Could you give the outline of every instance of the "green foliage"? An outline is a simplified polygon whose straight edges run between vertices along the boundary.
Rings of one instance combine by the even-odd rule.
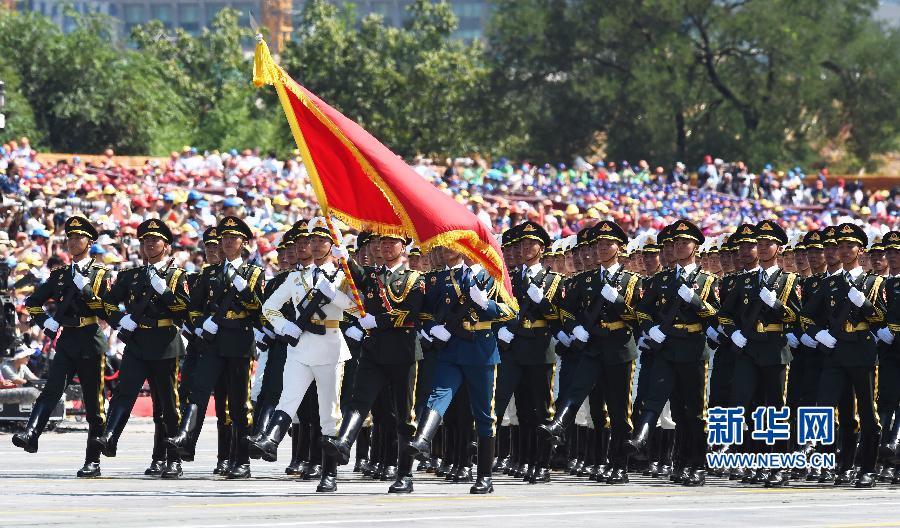
[[[356,121],[400,155],[500,154],[539,161],[562,161],[603,149],[607,158],[696,163],[705,153],[754,163],[786,161],[803,163],[818,160],[821,148],[845,153],[842,167],[871,169],[876,155],[898,148],[900,113],[900,31],[872,21],[876,0],[538,0],[495,0],[486,42],[465,43],[451,38],[458,24],[449,4],[418,0],[409,4],[403,28],[385,27],[380,16],[358,18],[351,3],[342,8],[324,0],[309,0],[296,20],[292,39],[280,56],[282,66],[299,82]],[[0,139],[29,135],[35,145],[56,151],[98,152],[109,146],[121,153],[163,154],[189,143],[203,149],[257,146],[284,154],[295,147],[274,90],[257,90],[250,84],[252,31],[240,25],[237,11],[225,9],[198,35],[167,29],[157,20],[134,28],[125,47],[110,35],[111,21],[101,16],[77,17],[77,29],[65,35],[48,19],[30,12],[0,12],[0,78],[6,82],[8,124]]]
[[[456,28],[456,20],[448,4],[418,0],[408,7],[408,21],[403,28],[384,27],[379,16],[367,16],[358,23],[352,8],[343,10],[324,0],[306,2],[294,33],[294,39],[283,53],[282,64],[292,77],[349,117],[355,120],[397,153],[406,156],[418,153],[456,153],[483,150],[491,138],[484,133],[481,105],[475,104],[479,98],[485,103],[484,91],[487,86],[488,72],[480,45],[451,40],[450,36]]]
[[[498,0],[489,35],[489,50],[500,93],[522,111],[517,134],[527,139],[518,152],[561,157],[585,150],[601,132],[608,139],[607,150],[612,158],[698,161],[705,152],[755,162],[811,159],[815,148],[843,136],[853,154],[863,161],[895,144],[897,136],[897,106],[898,36],[870,21],[874,0],[645,0],[637,2],[582,0]]]

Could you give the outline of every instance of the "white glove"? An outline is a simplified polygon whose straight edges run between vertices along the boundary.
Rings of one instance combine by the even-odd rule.
[[[527,291],[528,296],[530,297],[532,301],[536,303],[540,303],[544,298],[544,294],[543,290],[532,283],[529,287]]]
[[[719,335],[716,329],[712,328],[713,327],[708,327],[706,331],[706,334],[708,338],[717,343],[719,342]]]
[[[777,300],[777,298],[774,292],[765,287],[763,287],[760,292],[760,298],[764,303],[770,307],[774,307]]]
[[[479,306],[483,309],[486,309],[488,305],[488,297],[486,293],[478,287],[473,285],[469,290],[469,294],[472,300]]]
[[[138,326],[133,320],[130,314],[126,314],[120,321],[119,326],[124,329],[128,331],[134,331]]]
[[[283,335],[288,336],[295,338],[299,338],[301,333],[301,329],[294,323],[290,321],[285,320],[280,329],[280,333]]]
[[[427,333],[423,328],[419,333],[421,337],[429,342],[432,342],[433,340],[432,336]]]
[[[731,334],[731,339],[738,348],[744,348],[747,344],[747,340],[742,334],[741,330],[737,330]]]
[[[212,317],[208,317],[204,322],[202,326],[203,329],[212,334],[216,334],[218,330],[218,325],[213,321]]]
[[[828,330],[820,330],[815,336],[816,341],[822,344],[828,348],[833,348],[836,344],[837,340],[832,336]]]
[[[263,332],[256,328],[253,328],[254,335],[255,337],[255,341],[258,343],[262,343],[264,339],[265,335]]]
[[[54,318],[50,317],[44,323],[42,327],[52,332],[56,332],[59,328],[59,324]]]
[[[248,285],[247,281],[243,277],[238,274],[234,274],[232,279],[232,283],[238,292],[242,292]]]
[[[363,331],[359,328],[355,326],[351,326],[346,332],[346,337],[358,342],[361,341],[364,335]]]
[[[430,332],[432,336],[440,340],[445,342],[449,340],[451,336],[450,332],[446,329],[445,325],[441,324],[442,325],[437,325],[431,328]]]
[[[573,328],[572,334],[574,338],[582,342],[586,342],[590,339],[590,335],[582,325],[579,325]]]
[[[877,331],[877,336],[879,339],[887,344],[892,344],[895,337],[893,333],[887,327],[883,327]]]
[[[800,342],[808,347],[812,348],[816,348],[817,347],[817,343],[813,338],[808,335],[804,333],[800,338]]]
[[[318,290],[330,300],[334,299],[336,292],[334,285],[328,280],[324,277],[321,277],[315,287]]]
[[[163,278],[158,275],[154,273],[150,280],[151,285],[158,294],[163,294],[167,286],[166,282]]]
[[[195,328],[194,332],[196,336],[201,337],[202,335],[203,328],[201,327],[197,327],[199,328]]]
[[[556,335],[557,340],[562,343],[566,346],[568,346],[571,344],[571,340],[567,334],[564,331],[560,330]]]
[[[686,302],[690,303],[694,296],[694,290],[686,285],[682,284],[678,291],[679,296]]]
[[[608,284],[605,284],[601,291],[601,295],[609,302],[615,302],[618,297],[618,293],[617,289]]]
[[[505,326],[501,327],[497,334],[497,338],[505,343],[510,343],[516,336]]]
[[[649,330],[648,334],[649,338],[656,342],[660,344],[664,342],[667,336],[660,331],[659,325],[656,325]]]
[[[797,348],[799,345],[799,341],[796,336],[790,333],[789,332],[786,336],[787,341],[790,348]]]
[[[358,322],[363,330],[369,330],[377,327],[377,322],[374,316],[370,314],[366,314],[364,317],[358,318]]]
[[[646,341],[644,337],[640,337],[638,340],[637,344],[637,348],[640,349],[646,349],[647,345],[646,346]]]
[[[856,288],[855,287],[851,287],[848,293],[848,297],[851,302],[858,307],[860,307],[864,304],[865,300],[865,295]]]
[[[345,260],[349,258],[349,252],[342,244],[337,244],[332,246],[331,252],[333,257],[337,259],[343,259]]]
[[[77,288],[80,290],[84,289],[87,284],[89,283],[89,279],[77,271],[75,271],[73,277],[74,282]]]

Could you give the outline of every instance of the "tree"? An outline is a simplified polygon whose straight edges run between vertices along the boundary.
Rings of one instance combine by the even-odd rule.
[[[586,150],[602,133],[610,157],[633,159],[649,155],[661,161],[682,160],[696,162],[707,152],[757,163],[780,160],[805,161],[815,156],[816,147],[848,129],[841,122],[855,118],[848,145],[861,160],[869,159],[873,134],[882,138],[881,149],[893,143],[897,135],[896,102],[897,40],[895,33],[871,22],[874,0],[693,0],[682,2],[643,0],[639,2],[539,0],[518,1],[500,0],[492,20],[488,47],[501,95],[515,102],[521,113],[521,153],[539,152],[563,158]],[[888,109],[881,115],[860,103],[868,95],[878,96]]]
[[[402,28],[385,27],[380,16],[369,15],[357,24],[353,8],[342,9],[322,0],[306,2],[294,33],[294,40],[287,44],[281,63],[292,77],[361,125],[399,154],[463,152],[484,150],[489,140],[479,104],[487,86],[488,72],[479,43],[467,44],[451,39],[457,21],[448,4],[418,0],[408,7],[408,20]]]

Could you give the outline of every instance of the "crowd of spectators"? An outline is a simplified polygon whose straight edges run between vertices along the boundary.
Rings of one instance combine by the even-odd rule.
[[[177,237],[172,256],[176,265],[193,272],[203,264],[199,244],[202,232],[224,214],[242,216],[258,235],[250,245],[250,257],[274,274],[277,242],[283,231],[297,220],[318,214],[314,192],[297,150],[286,160],[256,149],[202,152],[187,146],[166,158],[127,164],[110,150],[89,162],[76,156],[53,160],[39,154],[24,137],[0,146],[0,263],[10,266],[10,284],[18,306],[50,269],[69,262],[63,246],[63,221],[76,212],[88,216],[102,234],[90,250],[96,259],[115,270],[139,265],[136,225],[150,216],[165,219]],[[745,221],[779,218],[789,233],[823,227],[849,217],[859,219],[874,233],[896,228],[900,214],[900,189],[869,189],[857,181],[831,180],[825,168],[810,176],[800,167],[784,169],[766,165],[756,172],[742,162],[725,162],[708,155],[698,167],[688,167],[682,162],[654,168],[647,162],[575,161],[569,165],[464,158],[448,159],[438,164],[421,156],[411,162],[414,171],[466,206],[497,234],[529,218],[543,224],[553,238],[565,237],[608,217],[615,220],[632,235],[660,228],[682,217],[691,219],[708,234],[718,234]],[[35,328],[30,328],[23,310],[19,310],[19,331],[25,338],[23,346],[38,353],[47,345]]]

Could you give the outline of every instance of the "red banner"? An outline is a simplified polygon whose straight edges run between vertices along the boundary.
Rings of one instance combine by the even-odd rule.
[[[378,233],[398,233],[410,237],[425,251],[437,246],[445,246],[463,254],[486,269],[502,287],[498,289],[504,301],[515,307],[510,280],[502,258],[499,244],[489,229],[469,210],[420,176],[400,158],[358,125],[289,77],[273,60],[265,43],[259,40],[254,63],[254,84],[259,87],[267,84],[275,86],[324,214],[332,214],[353,227]]]

